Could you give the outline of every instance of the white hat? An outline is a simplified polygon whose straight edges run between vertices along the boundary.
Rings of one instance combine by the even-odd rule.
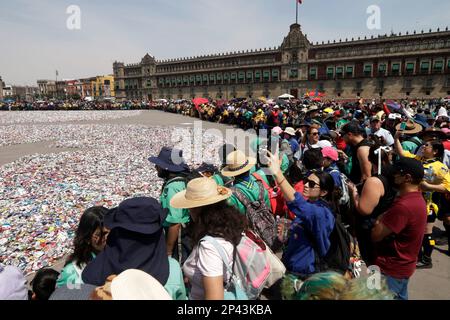
[[[436,120],[440,118],[441,117],[443,117],[448,118],[448,114],[446,109],[443,107],[441,107],[438,112],[438,115],[436,116]]]
[[[172,298],[163,286],[153,277],[147,273],[140,270],[130,269],[123,272],[112,280],[111,287],[112,300],[172,300]]]
[[[296,134],[295,129],[291,127],[289,127],[285,129],[284,133],[286,133],[292,136],[295,136]]]

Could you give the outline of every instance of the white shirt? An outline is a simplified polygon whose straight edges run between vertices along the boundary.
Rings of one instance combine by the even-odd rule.
[[[210,242],[202,241],[199,245],[195,247],[183,266],[183,271],[186,277],[188,278],[191,285],[190,300],[205,300],[205,294],[203,284],[203,277],[216,277],[223,276],[224,280],[224,284],[228,282],[231,275],[229,275],[225,267],[222,259],[218,251]],[[231,269],[233,260],[233,253],[234,247],[232,243],[222,238],[214,238],[223,248],[227,256],[229,263]]]
[[[383,128],[381,128],[376,132],[374,133],[376,136],[384,138],[384,140],[387,146],[392,146],[394,143],[394,139],[391,133],[387,130]]]

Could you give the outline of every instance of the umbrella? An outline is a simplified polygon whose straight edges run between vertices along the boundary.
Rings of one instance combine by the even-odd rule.
[[[278,99],[291,99],[295,98],[295,97],[291,95],[286,93],[287,94],[284,94],[278,97]]]
[[[195,107],[198,111],[200,111],[199,108],[200,105],[203,104],[209,103],[209,100],[205,98],[196,98],[191,101],[194,103]]]
[[[199,105],[209,103],[209,100],[205,98],[196,98],[191,101],[195,104],[193,105]]]

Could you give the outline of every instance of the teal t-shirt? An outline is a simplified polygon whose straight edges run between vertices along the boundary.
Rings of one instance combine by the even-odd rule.
[[[163,226],[167,228],[168,227],[173,224],[186,224],[190,221],[190,217],[188,209],[176,209],[170,206],[170,201],[174,195],[186,189],[186,183],[183,181],[177,181],[179,180],[167,183],[164,187],[161,195],[160,200],[162,208],[168,210],[168,214]]]
[[[84,284],[83,280],[82,279],[82,273],[86,265],[87,264],[82,264],[80,268],[74,261],[72,261],[63,268],[57,280],[56,287],[61,287],[80,284]],[[93,260],[97,256],[93,253],[91,253]]]

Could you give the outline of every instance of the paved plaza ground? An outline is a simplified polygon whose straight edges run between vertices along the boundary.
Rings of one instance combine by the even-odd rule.
[[[409,291],[410,299],[450,299],[450,257],[443,252],[448,248],[446,242],[442,236],[443,227],[441,223],[436,223],[436,234],[438,237],[438,245],[433,254],[433,259],[434,267],[430,270],[418,270],[411,279]],[[139,124],[149,126],[169,126],[192,127],[195,119],[178,115],[160,112],[161,111],[143,111],[139,116],[112,120],[107,120],[95,122],[70,122],[73,124],[103,123],[118,124]],[[38,143],[17,145],[4,147],[0,147],[0,166],[14,161],[24,156],[37,153],[43,154],[68,151],[68,149],[54,149],[50,148],[51,142],[40,142]],[[224,133],[228,126],[213,123],[203,122],[203,129],[217,129]],[[155,143],[164,144],[164,141],[155,141]],[[61,267],[60,263],[57,268]]]

